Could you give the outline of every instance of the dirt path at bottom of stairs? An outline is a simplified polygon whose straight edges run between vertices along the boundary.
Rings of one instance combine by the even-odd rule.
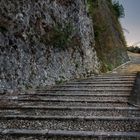
[[[139,54],[128,52],[129,58],[130,58],[130,62],[126,63],[128,64],[123,65],[118,68],[114,70],[113,69],[113,73],[134,73],[140,71],[140,54]]]

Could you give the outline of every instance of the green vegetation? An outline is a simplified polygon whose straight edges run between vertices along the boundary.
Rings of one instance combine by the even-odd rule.
[[[57,85],[62,84],[67,81],[65,77],[64,76],[60,76],[58,80],[55,81],[55,84],[59,84]]]
[[[5,26],[0,26],[0,32],[3,33],[7,32],[8,31],[7,28],[3,27]]]
[[[101,35],[103,33],[107,31],[107,27],[109,27],[104,23],[103,23],[99,25],[95,25],[94,28],[94,33],[96,40],[98,37],[98,40]]]
[[[121,6],[123,5],[118,2],[120,1],[114,1],[113,3],[112,1],[113,8],[118,19],[119,18],[124,18],[125,15],[123,6]]]
[[[92,14],[94,9],[94,0],[87,0],[87,5],[89,13]]]
[[[54,28],[54,33],[51,39],[52,41],[53,39],[52,45],[55,47],[59,47],[64,49],[65,46],[68,46],[69,43],[70,45],[72,37],[73,29],[72,25],[70,23],[66,23],[63,28],[62,25],[56,25]]]
[[[10,26],[14,23],[13,22],[9,20],[2,16],[0,16],[0,32],[4,34],[9,31]]]
[[[60,24],[56,24],[53,28],[52,26],[49,31],[48,30],[46,34],[42,36],[41,41],[46,44],[49,45],[51,45],[56,48],[65,49],[69,47],[70,46],[79,45],[79,41],[77,37],[74,33],[74,29],[72,24],[70,23],[65,23],[64,25]]]
[[[135,53],[140,53],[140,48],[137,46],[131,46],[126,49],[129,51]]]
[[[124,57],[120,54],[125,51],[124,49],[126,45],[126,43],[121,26],[119,22],[118,18],[124,17],[124,10],[122,6],[123,5],[120,5],[118,1],[112,2],[112,0],[106,0],[108,1],[100,0],[88,0],[88,7],[89,13],[91,17],[93,20],[93,24],[95,39],[95,47],[98,57],[101,62],[101,71],[104,72],[112,70],[114,68],[122,63],[121,57]]]

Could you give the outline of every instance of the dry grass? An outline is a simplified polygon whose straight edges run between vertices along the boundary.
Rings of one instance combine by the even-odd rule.
[[[90,14],[93,20],[93,25],[95,37],[95,48],[98,57],[101,62],[101,72],[105,72],[109,70],[110,71],[116,67],[127,61],[128,58],[125,52],[126,52],[126,47],[125,49],[126,44],[122,29],[118,19],[114,11],[111,1],[98,0],[88,0],[89,2],[89,8]]]

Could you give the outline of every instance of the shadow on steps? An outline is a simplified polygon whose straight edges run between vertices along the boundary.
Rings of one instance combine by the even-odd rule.
[[[136,107],[139,107],[140,109],[140,72],[138,72],[136,76],[135,82],[133,87],[131,95],[129,101],[130,104]]]

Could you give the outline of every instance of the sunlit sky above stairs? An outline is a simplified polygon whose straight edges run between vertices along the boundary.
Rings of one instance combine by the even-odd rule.
[[[124,29],[127,29],[125,30],[124,30],[126,38],[128,45],[132,45],[137,43],[138,41],[139,43],[139,44],[136,45],[140,46],[140,5],[140,0],[119,0],[121,4],[123,4],[125,11],[125,18],[121,19],[121,22]]]

